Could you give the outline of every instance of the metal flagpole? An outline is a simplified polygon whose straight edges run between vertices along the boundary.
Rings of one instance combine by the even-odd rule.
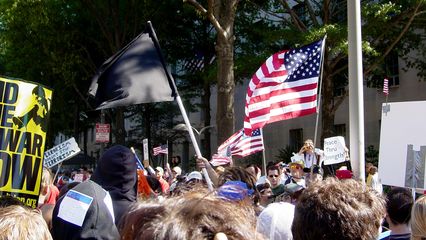
[[[325,43],[327,36],[328,35],[325,35],[322,43],[321,52],[321,70],[319,80],[319,86],[318,97],[316,115],[316,119],[314,137],[313,145],[314,149],[316,146],[317,136],[319,120],[319,114],[321,102],[321,99],[322,83],[324,61],[325,47]]]
[[[348,0],[347,3],[348,27],[348,52],[349,84],[349,102],[350,148],[352,167],[355,176],[364,183],[365,180],[365,158],[364,149],[365,145],[364,140],[364,116],[363,93],[363,76],[361,27],[360,0]]]
[[[266,168],[266,163],[265,148],[266,150],[265,144],[263,138],[264,137],[263,133],[263,129],[261,127],[260,130],[261,134],[264,147],[264,149],[262,151],[262,163],[263,167],[262,165],[264,175],[266,176],[267,175]]]
[[[188,130],[189,135],[194,147],[194,149],[198,158],[202,157],[197,141],[194,134],[192,130],[193,129],[190,123],[184,107],[183,103],[179,94],[176,86],[173,77],[167,69],[166,73],[169,79],[169,83],[174,91],[174,95],[175,97],[183,118],[186,126]],[[148,21],[148,25],[151,31],[152,37],[154,43],[157,47],[157,49],[161,49],[155,32],[150,21]],[[207,171],[205,168],[202,168],[202,172],[207,183],[209,191],[213,191],[213,186]],[[160,50],[159,55],[163,63],[165,64],[164,58]]]

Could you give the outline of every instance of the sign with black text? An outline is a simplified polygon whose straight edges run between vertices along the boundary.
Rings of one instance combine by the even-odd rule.
[[[44,166],[50,168],[66,160],[71,158],[79,153],[81,150],[78,145],[74,138],[71,138],[63,142],[48,150],[44,153]]]
[[[42,169],[46,135],[53,91],[38,84],[19,80],[0,77],[0,110],[1,111],[0,126],[0,196],[12,196],[17,198],[26,205],[35,208],[37,207],[42,175]]]
[[[332,137],[324,139],[324,165],[329,165],[343,162],[346,160],[345,141],[343,137],[342,136],[338,136],[336,137]]]

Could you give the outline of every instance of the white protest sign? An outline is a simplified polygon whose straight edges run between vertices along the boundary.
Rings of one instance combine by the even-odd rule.
[[[76,182],[83,182],[84,176],[84,174],[75,174],[73,179],[75,183]]]
[[[144,156],[143,160],[148,160],[149,158],[148,143],[148,139],[143,139],[143,158]]]
[[[63,142],[48,150],[44,153],[44,166],[50,168],[76,155],[81,151],[76,142],[74,138],[71,138],[64,142]]]
[[[401,187],[410,187],[426,189],[426,126],[425,122],[426,114],[426,101],[412,101],[408,102],[401,102],[383,103],[383,109],[381,119],[380,142],[379,162],[378,169],[382,184]]]
[[[329,165],[344,162],[345,160],[345,141],[343,137],[341,136],[336,136],[338,137],[333,137],[324,139],[324,165]]]

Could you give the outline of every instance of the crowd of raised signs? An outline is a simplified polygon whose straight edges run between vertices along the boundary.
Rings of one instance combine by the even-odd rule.
[[[426,239],[426,198],[423,194],[414,199],[410,188],[390,187],[383,191],[375,165],[366,164],[367,180],[365,184],[353,178],[349,162],[334,166],[324,166],[315,152],[311,141],[307,140],[299,153],[305,158],[289,163],[267,163],[266,175],[261,176],[261,169],[257,165],[237,166],[212,164],[205,158],[197,158],[198,171],[186,173],[181,170],[179,157],[173,157],[171,162],[163,166],[152,167],[145,161],[143,168],[138,168],[134,154],[129,148],[119,145],[113,146],[104,152],[93,171],[82,169],[71,176],[60,175],[54,180],[49,169],[44,169],[38,209],[31,209],[12,197],[1,197],[0,216],[0,239],[173,239],[177,240],[198,239],[224,240],[287,239]],[[205,168],[210,180],[206,180],[200,168]],[[211,190],[206,181],[211,181]]]

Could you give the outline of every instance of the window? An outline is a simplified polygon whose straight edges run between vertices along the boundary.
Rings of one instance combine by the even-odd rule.
[[[336,136],[341,136],[346,137],[346,125],[344,124],[338,124],[334,125],[334,127]]]
[[[389,87],[395,86],[399,86],[399,73],[398,54],[394,51],[392,51],[385,59],[385,71],[389,81],[389,83],[388,81]]]
[[[294,150],[294,151],[298,151],[303,144],[304,143],[303,138],[303,129],[301,128],[297,129],[290,129],[289,132],[289,144],[290,148]]]

